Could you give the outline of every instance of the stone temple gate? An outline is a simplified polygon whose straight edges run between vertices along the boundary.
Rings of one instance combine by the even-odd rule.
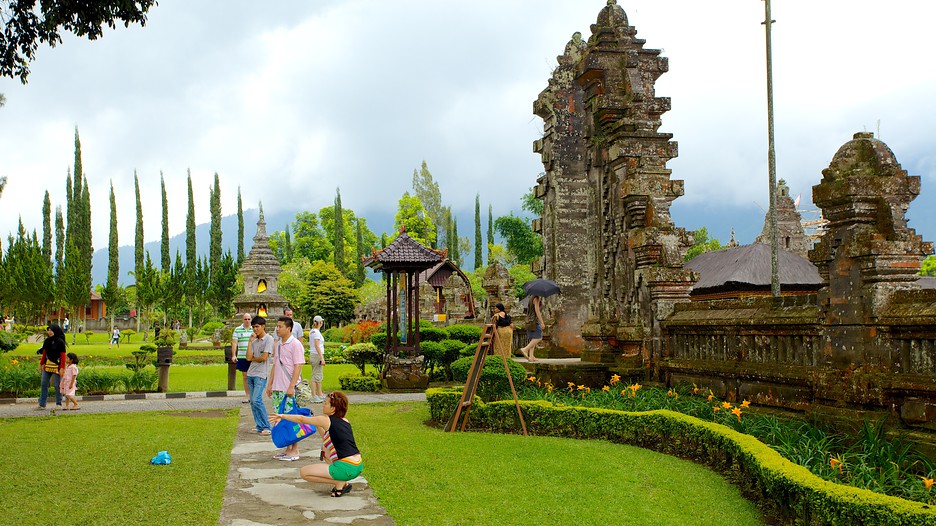
[[[672,179],[666,163],[678,154],[671,135],[660,131],[662,115],[671,108],[669,99],[655,96],[654,83],[669,67],[659,50],[647,49],[615,0],[609,0],[598,16],[587,42],[577,32],[567,45],[546,87],[534,102],[534,112],[544,120],[544,135],[533,147],[541,156],[546,173],[538,179],[534,194],[544,202],[544,213],[532,225],[543,237],[544,257],[533,269],[538,276],[557,281],[564,293],[545,302],[547,357],[580,357],[583,363],[604,364],[610,371],[668,384],[692,382],[730,400],[748,399],[761,404],[845,416],[886,414],[912,426],[936,432],[936,290],[917,276],[922,261],[934,248],[908,227],[905,212],[920,190],[920,178],[904,172],[890,148],[870,134],[860,133],[838,150],[813,191],[813,200],[829,222],[825,233],[807,254],[821,277],[818,292],[792,296],[691,300],[689,293],[699,276],[684,266],[683,257],[693,238],[673,223],[668,208],[683,192],[682,181]]]

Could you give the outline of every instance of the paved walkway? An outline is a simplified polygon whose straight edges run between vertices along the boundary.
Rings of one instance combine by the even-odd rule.
[[[342,524],[387,526],[395,524],[373,494],[364,476],[352,480],[353,491],[339,498],[330,497],[330,485],[307,483],[298,476],[299,467],[318,461],[322,443],[318,434],[300,442],[300,461],[285,462],[272,459],[277,450],[269,437],[249,432],[254,428],[252,413],[248,404],[242,404],[243,392],[233,391],[224,394],[186,393],[184,397],[171,398],[157,397],[136,400],[116,399],[81,401],[81,411],[55,411],[56,416],[99,413],[240,408],[238,428],[234,440],[221,513],[218,522],[219,526],[331,525]],[[16,404],[0,404],[0,418],[50,415],[50,410],[36,410],[36,399],[18,399]],[[425,393],[401,393],[397,394],[367,394],[349,395],[350,404],[398,401],[425,401]],[[321,404],[315,404],[312,409],[317,414],[321,414]],[[52,398],[50,408],[55,404]]]

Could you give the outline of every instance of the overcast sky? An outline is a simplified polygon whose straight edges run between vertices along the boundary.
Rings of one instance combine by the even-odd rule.
[[[532,105],[574,31],[586,36],[606,0],[480,0],[464,2],[429,0],[360,0],[252,2],[228,0],[160,0],[145,27],[118,28],[94,43],[69,36],[56,48],[41,47],[26,86],[9,79],[0,80],[8,104],[0,110],[0,174],[10,180],[0,202],[0,236],[15,229],[18,216],[41,232],[42,196],[48,189],[54,205],[64,204],[66,170],[72,165],[74,129],[78,127],[93,200],[93,236],[96,249],[107,245],[109,181],[118,194],[120,244],[133,243],[133,172],[138,172],[144,197],[146,240],[157,240],[160,232],[159,173],[164,172],[170,194],[170,233],[184,231],[186,169],[192,169],[198,223],[209,221],[209,188],[214,172],[220,173],[223,214],[235,213],[237,186],[243,190],[245,208],[316,210],[331,203],[340,186],[343,205],[367,217],[394,214],[398,198],[411,187],[412,171],[425,159],[447,202],[459,213],[463,236],[471,231],[475,193],[499,215],[519,210],[519,198],[543,169],[531,143],[542,134],[542,121],[532,113]],[[811,190],[837,149],[857,131],[878,131],[911,175],[922,175],[924,196],[936,195],[936,68],[931,67],[936,45],[931,33],[936,1],[773,0],[774,75],[778,174],[808,206]],[[680,156],[670,163],[674,179],[684,179],[686,195],[673,204],[676,225],[692,229],[707,225],[725,243],[733,226],[742,242],[751,242],[760,230],[767,202],[766,113],[763,2],[756,0],[619,0],[642,39],[669,58],[670,70],[656,83],[657,95],[672,98],[672,110],[664,115],[661,131],[674,133]],[[930,241],[936,230],[919,210],[922,197],[911,206],[911,224]]]

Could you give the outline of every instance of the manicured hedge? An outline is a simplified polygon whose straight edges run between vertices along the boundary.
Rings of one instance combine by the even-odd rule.
[[[380,380],[374,375],[370,374],[366,375],[362,375],[355,373],[345,373],[338,376],[340,386],[343,391],[375,392],[380,390],[381,386]]]
[[[643,447],[701,462],[722,473],[741,487],[746,496],[764,507],[765,513],[778,523],[790,524],[854,526],[860,524],[873,524],[879,526],[920,526],[936,524],[936,507],[823,480],[802,467],[785,459],[768,446],[751,436],[737,432],[725,426],[679,413],[663,410],[636,413],[596,408],[557,406],[545,401],[520,401],[528,431],[532,434],[584,439],[601,439]],[[476,399],[471,411],[470,428],[499,432],[517,432],[520,428],[513,400],[485,403]],[[452,414],[461,396],[461,388],[434,388],[426,391],[432,421],[443,425]]]

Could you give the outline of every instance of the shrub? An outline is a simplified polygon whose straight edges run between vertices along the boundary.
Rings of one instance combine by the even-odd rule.
[[[359,368],[361,375],[365,375],[366,365],[372,365],[379,370],[383,363],[385,353],[372,343],[358,343],[345,348],[343,354],[346,360]]]
[[[464,345],[460,351],[460,356],[464,356],[473,357],[477,350],[478,345],[476,341],[476,343],[469,343]]]
[[[91,367],[89,368],[82,368],[80,373],[77,378],[76,391],[85,394],[108,394],[114,392],[122,383],[123,374],[118,374],[108,371],[104,371]]]
[[[215,330],[223,328],[226,325],[222,322],[216,321],[211,321],[204,324],[201,329],[201,334],[205,336],[212,336]]]
[[[159,337],[154,339],[154,343],[156,347],[171,347],[175,345],[177,341],[177,332],[171,329],[164,329],[160,331]]]
[[[342,338],[342,330],[336,327],[332,327],[324,331],[322,334],[326,342],[345,342]]]
[[[120,381],[123,385],[126,391],[130,393],[137,393],[155,390],[158,382],[158,375],[156,371],[148,368],[142,368],[132,372],[128,375],[120,376]]]
[[[140,351],[144,351],[148,353],[150,352],[154,352],[157,350],[157,346],[153,344],[142,344],[140,347]]]
[[[466,344],[471,343],[477,344],[480,338],[482,332],[482,328],[474,325],[462,324],[447,326],[446,330],[448,333],[450,339],[458,340]]]
[[[502,361],[493,356],[485,360],[484,365],[476,392],[478,396],[487,401],[495,400],[512,396],[509,383]],[[462,382],[466,381],[474,357],[462,357],[451,363],[452,376],[455,381]],[[525,369],[513,360],[507,360],[513,382],[515,387],[520,385],[526,375]]]
[[[371,335],[370,341],[380,350],[386,351],[387,346],[388,342],[388,334],[385,332],[378,332]]]
[[[194,342],[195,338],[198,334],[198,329],[195,327],[189,327],[185,329],[185,331],[187,335],[189,343]]]
[[[348,347],[344,345],[326,342],[324,349],[324,356],[327,364],[339,364],[346,363],[346,360],[344,356],[344,350]]]
[[[440,342],[445,339],[449,338],[447,331],[434,327],[427,327],[425,328],[420,328],[420,343],[427,342]]]
[[[4,331],[0,331],[0,352],[6,352],[11,351],[17,348],[20,342],[12,333]]]
[[[351,391],[374,392],[379,391],[381,387],[381,382],[374,374],[360,375],[349,373],[345,373],[338,376],[340,386],[343,391]]]
[[[37,388],[40,384],[40,374],[35,362],[13,360],[10,365],[0,370],[0,392],[9,393],[16,397],[22,396],[31,389]]]
[[[436,341],[426,341],[420,343],[420,350],[425,359],[423,363],[423,369],[427,371],[432,370],[437,365],[441,365],[441,357],[443,350],[441,343]]]
[[[229,327],[225,327],[221,333],[221,339],[222,345],[231,342],[233,335],[233,328]],[[306,340],[307,342],[307,337]]]
[[[136,330],[130,329],[126,329],[121,331],[121,337],[127,338],[126,339],[126,343],[130,343],[131,339],[132,336],[137,334]]]

